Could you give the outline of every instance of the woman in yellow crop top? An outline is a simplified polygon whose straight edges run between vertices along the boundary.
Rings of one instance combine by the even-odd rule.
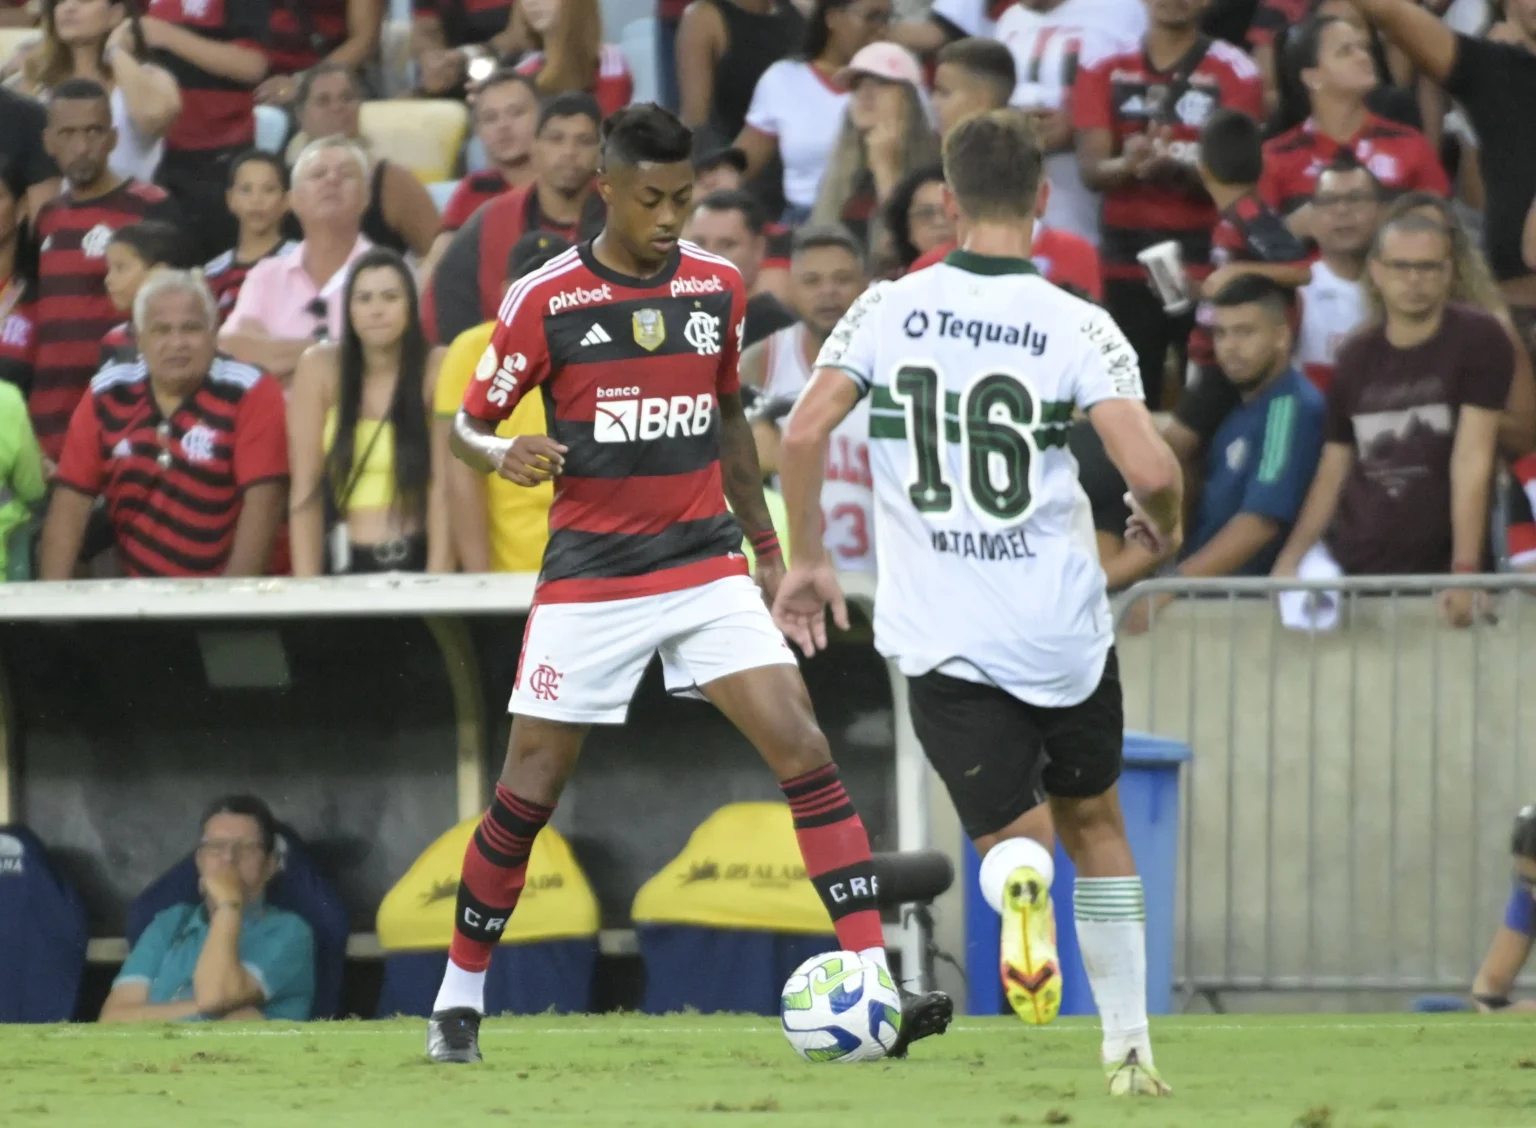
[[[420,321],[418,297],[411,272],[397,253],[377,247],[358,258],[347,277],[342,341],[318,343],[303,354],[293,378],[288,417],[290,453],[290,530],[294,575],[452,570],[452,558],[442,474],[433,472],[429,427],[436,377],[444,349],[429,349]]]

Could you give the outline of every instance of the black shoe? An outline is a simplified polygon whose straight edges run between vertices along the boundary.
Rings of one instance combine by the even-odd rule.
[[[471,1008],[457,1007],[434,1012],[429,1019],[427,1043],[427,1057],[436,1063],[465,1064],[482,1062],[482,1057],[478,1045],[478,1033],[483,1015]]]
[[[930,1036],[943,1034],[952,1020],[953,1014],[953,1002],[945,992],[936,991],[920,994],[910,993],[903,989],[900,993],[902,1001],[901,1024],[896,1042],[887,1056],[894,1058],[904,1058],[911,1043]]]

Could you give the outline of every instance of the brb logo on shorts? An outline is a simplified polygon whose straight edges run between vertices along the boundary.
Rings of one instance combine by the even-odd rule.
[[[651,441],[664,437],[700,436],[708,433],[713,421],[714,397],[709,393],[663,397],[641,397],[638,386],[598,388],[594,416],[594,441],[604,443],[624,443],[638,441]]]

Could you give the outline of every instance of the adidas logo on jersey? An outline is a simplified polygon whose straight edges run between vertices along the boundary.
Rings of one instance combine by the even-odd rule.
[[[584,347],[612,342],[612,338],[608,335],[601,325],[594,323],[580,341],[580,345]]]

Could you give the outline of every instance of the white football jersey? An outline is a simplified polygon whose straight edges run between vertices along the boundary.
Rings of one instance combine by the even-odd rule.
[[[1097,688],[1112,638],[1110,612],[1087,504],[1066,439],[1073,412],[1112,398],[1143,399],[1136,353],[1106,312],[1044,281],[1028,261],[955,252],[936,266],[868,289],[820,350],[816,366],[842,369],[855,381],[869,405],[870,462],[874,482],[878,579],[875,615],[876,647],[911,677],[934,670],[996,685],[1028,703],[1055,708],[1078,704]]]
[[[831,434],[821,496],[824,545],[837,570],[875,572],[874,503],[868,447],[869,417],[867,400],[862,400]],[[775,396],[798,396],[809,381],[812,371],[805,358],[805,324],[798,322],[767,337],[767,368],[763,392]]]
[[[1030,111],[1068,111],[1080,62],[1134,49],[1147,28],[1146,10],[1140,0],[1066,0],[1047,12],[1037,12],[1021,4],[1012,5],[998,20],[996,36],[1013,54],[1018,80],[1010,101],[1013,106]],[[1074,149],[1048,154],[1045,163],[1051,190],[1043,223],[1078,235],[1098,247],[1100,197],[1083,184]]]
[[[1313,264],[1310,282],[1299,290],[1300,319],[1295,350],[1296,362],[1315,385],[1325,391],[1332,384],[1337,352],[1342,343],[1369,318],[1369,308],[1360,282],[1340,278],[1321,260]]]

